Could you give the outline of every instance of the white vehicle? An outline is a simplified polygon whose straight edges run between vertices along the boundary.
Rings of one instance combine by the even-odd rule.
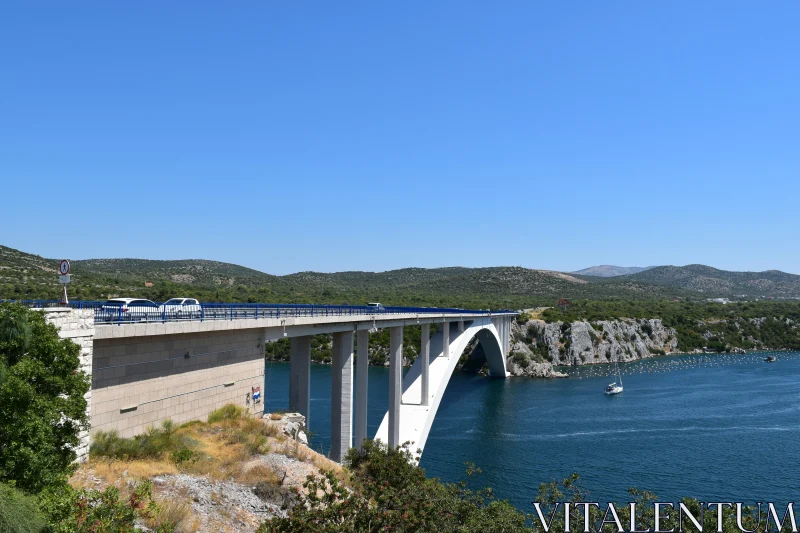
[[[198,300],[191,298],[172,298],[160,306],[159,307],[159,312],[163,314],[168,318],[200,318],[202,315],[202,310]]]
[[[384,311],[384,306],[380,303],[374,302],[372,303],[367,303],[367,307],[379,311]]]
[[[96,318],[102,321],[108,321],[112,322],[121,321],[142,321],[155,320],[161,318],[161,313],[158,305],[149,300],[133,298],[114,298],[106,301],[96,313]]]

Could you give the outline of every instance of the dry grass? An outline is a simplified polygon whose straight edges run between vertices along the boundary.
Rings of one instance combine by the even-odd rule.
[[[240,483],[248,485],[256,485],[259,483],[266,483],[274,485],[280,485],[282,480],[280,476],[269,466],[263,464],[259,464],[243,471],[238,475],[237,480]]]
[[[147,527],[155,530],[159,527],[164,526],[174,526],[174,533],[196,533],[200,526],[199,520],[191,516],[191,505],[186,501],[181,501],[165,498],[156,500],[158,507],[157,512],[150,518],[146,522]]]
[[[105,484],[125,485],[128,480],[145,480],[155,476],[182,472],[194,475],[206,475],[215,480],[233,480],[243,484],[270,483],[281,484],[279,475],[266,466],[257,466],[247,471],[243,469],[245,463],[260,455],[272,452],[283,454],[314,466],[318,470],[334,472],[343,481],[347,481],[346,471],[338,464],[285,436],[277,425],[269,421],[249,415],[244,411],[226,407],[210,418],[215,422],[194,422],[185,424],[174,430],[175,437],[192,443],[191,448],[193,452],[191,459],[176,464],[169,452],[158,458],[130,460],[94,457],[82,466],[73,480],[74,485],[96,487],[98,478]],[[178,512],[171,506],[168,512]]]
[[[126,461],[110,459],[95,459],[86,464],[91,467],[94,476],[102,480],[107,484],[116,484],[117,481],[126,478],[130,478],[134,480],[142,480],[149,479],[155,476],[167,474],[177,474],[178,470],[175,464],[166,460],[134,460]]]
[[[274,413],[270,414],[270,420],[275,421],[282,420],[283,416],[281,414],[277,413]]]

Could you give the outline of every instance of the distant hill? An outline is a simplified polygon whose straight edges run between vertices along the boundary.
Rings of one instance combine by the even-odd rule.
[[[735,272],[716,269],[708,266],[695,264],[681,267],[673,266],[665,266],[655,267],[639,273],[623,276],[615,279],[687,289],[711,297],[721,297],[743,295],[750,297],[800,298],[800,276],[776,270],[770,270],[762,272]]]
[[[572,273],[578,275],[602,277],[614,277],[624,275],[635,274],[649,269],[654,267],[623,267],[611,265],[597,265],[580,270]]]
[[[560,272],[513,267],[468,268],[456,267],[430,269],[408,268],[383,272],[350,272],[328,273],[306,272],[277,276],[233,264],[206,260],[89,259],[73,261],[69,294],[72,299],[102,299],[115,296],[133,296],[161,300],[177,296],[192,296],[208,301],[239,301],[285,303],[363,304],[369,301],[379,301],[387,305],[451,306],[468,308],[532,307],[539,305],[551,305],[559,298],[599,300],[618,299],[635,300],[683,298],[698,299],[733,296],[791,298],[800,296],[800,276],[776,271],[757,273],[723,271],[700,265],[681,267],[655,267],[632,274],[613,276],[586,275],[587,268],[575,275]],[[0,299],[40,298],[55,299],[61,294],[57,279],[58,261],[0,246]]]
[[[431,269],[409,268],[383,272],[351,272],[329,273],[303,272],[282,276],[276,276],[232,264],[205,260],[185,260],[163,261],[136,259],[92,259],[72,261],[72,282],[68,290],[73,299],[100,299],[112,296],[136,296],[159,300],[175,296],[192,296],[211,301],[243,301],[285,303],[348,303],[359,304],[377,300],[387,305],[453,306],[486,308],[521,307],[553,303],[558,298],[588,299],[627,298],[667,298],[689,295],[679,289],[651,285],[627,280],[620,283],[596,283],[560,272],[512,267],[471,268],[457,267]],[[59,294],[56,272],[58,261],[0,246],[0,298],[57,298]]]

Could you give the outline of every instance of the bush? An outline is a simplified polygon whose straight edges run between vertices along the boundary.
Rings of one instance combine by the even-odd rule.
[[[40,514],[35,498],[28,496],[8,485],[0,483],[0,532],[29,533],[39,533],[45,525],[44,519]]]
[[[245,409],[235,404],[228,404],[213,411],[208,416],[208,423],[216,423],[225,420],[232,420],[241,419],[246,413]]]
[[[531,320],[532,316],[529,312],[521,312],[518,316],[517,314],[516,320],[517,324],[522,325],[526,324],[527,322]]]
[[[75,450],[80,430],[89,428],[84,395],[89,389],[90,380],[80,369],[80,347],[67,339],[60,339],[56,327],[46,322],[42,314],[16,304],[0,304],[0,481],[13,482],[16,487],[24,491],[36,493],[46,487],[65,483],[68,474],[74,470]]]
[[[168,452],[178,453],[180,457],[191,458],[191,448],[196,446],[196,442],[190,438],[176,433],[176,429],[171,420],[164,420],[161,428],[149,427],[145,433],[131,438],[123,438],[114,430],[107,432],[100,431],[95,434],[90,450],[90,455],[94,457],[99,456],[120,459],[130,459],[159,458]]]
[[[523,368],[527,368],[531,364],[531,360],[529,356],[522,352],[512,352],[511,358],[514,363]]]
[[[427,479],[423,470],[411,462],[412,456],[406,447],[388,449],[379,442],[366,441],[361,451],[350,449],[346,459],[350,467],[352,490],[345,489],[333,473],[327,473],[322,477],[311,477],[304,485],[308,494],[298,493],[300,503],[291,509],[287,518],[274,518],[263,523],[257,533],[284,532],[336,533],[370,531],[449,531],[470,532],[503,531],[509,533],[528,531],[525,526],[525,515],[506,502],[495,499],[490,489],[470,491],[464,482],[456,484],[445,484],[436,479]]]
[[[41,499],[41,507],[50,524],[44,531],[48,533],[136,533],[135,522],[138,517],[148,519],[159,510],[152,498],[152,484],[148,481],[134,487],[129,497],[120,499],[119,490],[112,485],[103,491],[95,490],[76,490],[69,486],[57,491],[46,491]],[[174,530],[174,525],[165,524],[157,529],[157,533],[168,533]]]

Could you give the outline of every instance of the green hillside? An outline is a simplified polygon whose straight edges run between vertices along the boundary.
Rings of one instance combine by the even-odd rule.
[[[619,277],[614,279],[631,281],[687,289],[711,297],[720,297],[743,296],[747,298],[762,297],[785,298],[800,298],[800,276],[775,270],[760,272],[733,272],[716,269],[708,266],[695,264],[681,267],[671,266],[660,266],[638,273]]]
[[[135,296],[161,300],[176,296],[192,296],[209,301],[245,301],[249,302],[359,304],[377,300],[387,305],[453,306],[479,308],[521,308],[552,304],[559,298],[578,300],[702,300],[714,297],[800,298],[800,276],[777,271],[758,272],[729,272],[701,265],[655,267],[635,274],[612,277],[585,276],[517,267],[498,267],[476,268],[453,267],[432,269],[410,268],[375,273],[354,271],[334,273],[303,272],[282,276],[272,275],[237,265],[209,260],[88,259],[72,261],[72,282],[68,290],[73,299],[101,299],[113,296]],[[61,292],[56,278],[58,261],[0,246],[0,298],[58,298]]]
[[[179,295],[192,296],[211,301],[232,301],[352,304],[379,301],[387,305],[453,306],[478,308],[525,307],[548,304],[559,298],[588,299],[625,298],[629,299],[687,297],[692,295],[679,289],[656,286],[629,280],[596,282],[589,278],[555,272],[512,267],[468,268],[458,267],[431,269],[411,268],[382,272],[299,273],[283,276],[275,276],[232,264],[203,260],[160,261],[135,259],[91,259],[72,262],[72,282],[69,288],[72,299],[101,299],[113,296],[136,296],[159,300]],[[58,298],[60,291],[57,281],[57,260],[48,259],[0,246],[0,298]]]

